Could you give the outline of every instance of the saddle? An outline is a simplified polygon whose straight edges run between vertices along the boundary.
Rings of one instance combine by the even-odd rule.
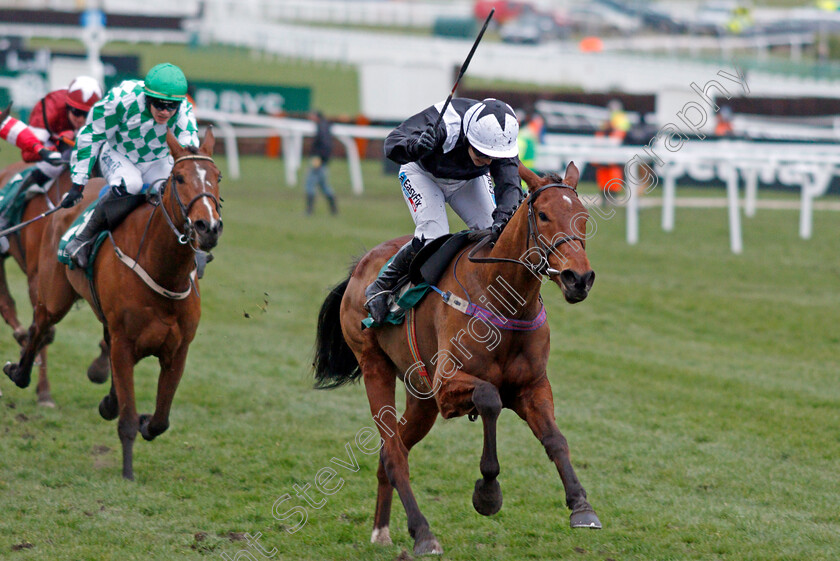
[[[452,234],[448,234],[435,239],[424,246],[415,257],[409,268],[409,281],[413,284],[417,285],[423,282],[430,284],[436,284],[452,260],[459,252],[471,242],[469,238],[471,231],[466,230]]]

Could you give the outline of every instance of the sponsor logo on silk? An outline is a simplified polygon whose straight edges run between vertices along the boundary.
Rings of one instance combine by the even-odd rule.
[[[422,195],[414,190],[406,174],[404,172],[399,175],[404,195],[408,201],[412,209],[412,212],[416,212],[422,204]]]

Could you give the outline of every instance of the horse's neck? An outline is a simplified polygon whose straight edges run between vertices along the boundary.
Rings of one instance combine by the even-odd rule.
[[[516,216],[511,220],[494,246],[484,257],[516,260],[523,264],[507,262],[491,263],[476,263],[472,264],[484,290],[490,293],[490,300],[503,298],[508,312],[515,308],[516,313],[505,313],[504,315],[516,319],[531,319],[538,311],[540,305],[539,296],[542,279],[527,266],[529,257],[527,217],[527,213],[523,216]],[[498,311],[505,311],[501,307]]]

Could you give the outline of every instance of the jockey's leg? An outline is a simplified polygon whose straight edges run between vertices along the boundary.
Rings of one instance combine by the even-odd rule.
[[[36,166],[19,184],[14,194],[10,194],[10,200],[4,211],[0,216],[0,231],[12,226],[11,221],[8,215],[8,211],[15,205],[14,200],[21,196],[23,196],[30,187],[43,184],[51,178],[45,174]],[[7,254],[9,247],[9,242],[5,236],[0,239],[0,254]]]
[[[496,206],[492,185],[489,174],[487,174],[468,181],[460,188],[451,195],[448,202],[452,208],[471,230],[478,230],[490,228],[493,222],[492,213]]]
[[[416,225],[415,238],[401,248],[384,272],[371,284],[365,290],[366,301],[365,306],[376,323],[382,324],[387,317],[391,293],[401,279],[408,274],[410,263],[418,251],[429,241],[448,233],[449,229],[445,206],[445,198],[442,190],[433,177],[414,162],[401,166],[399,176],[404,197]]]
[[[127,215],[143,202],[144,197],[129,197],[139,194],[143,187],[143,175],[140,169],[132,163],[124,156],[106,146],[103,149],[99,159],[100,167],[103,175],[110,187],[99,199],[94,210],[83,228],[66,246],[66,251],[77,266],[84,269],[88,266],[93,243],[102,231],[116,227]]]

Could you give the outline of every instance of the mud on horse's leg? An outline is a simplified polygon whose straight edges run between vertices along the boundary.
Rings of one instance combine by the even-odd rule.
[[[373,342],[363,352],[359,361],[363,374],[365,386],[372,414],[384,443],[380,453],[380,460],[386,476],[392,487],[396,489],[407,514],[408,530],[415,542],[413,551],[417,555],[442,553],[442,548],[430,529],[428,522],[421,512],[412,491],[409,481],[408,451],[399,436],[397,426],[397,413],[395,407],[395,380],[394,365]],[[383,501],[381,505],[378,497],[377,515],[386,515],[384,496]],[[388,519],[381,517],[376,520],[377,525]],[[390,501],[390,493],[386,500]],[[380,492],[382,487],[380,479]]]
[[[572,528],[584,528],[601,529],[601,523],[594,510],[588,502],[585,490],[578,479],[571,464],[568,443],[558,428],[554,416],[553,397],[548,379],[544,377],[535,386],[523,389],[517,398],[514,409],[518,415],[525,420],[535,435],[543,445],[549,458],[555,463],[565,489],[567,506],[571,509],[570,524]]]
[[[436,420],[438,412],[434,399],[418,399],[407,392],[406,399],[406,410],[399,424],[399,435],[408,455],[413,447],[428,434]],[[393,488],[387,475],[383,461],[380,459],[377,472],[378,486],[376,510],[373,531],[371,537],[371,542],[390,546],[392,542],[390,537],[389,526]]]

